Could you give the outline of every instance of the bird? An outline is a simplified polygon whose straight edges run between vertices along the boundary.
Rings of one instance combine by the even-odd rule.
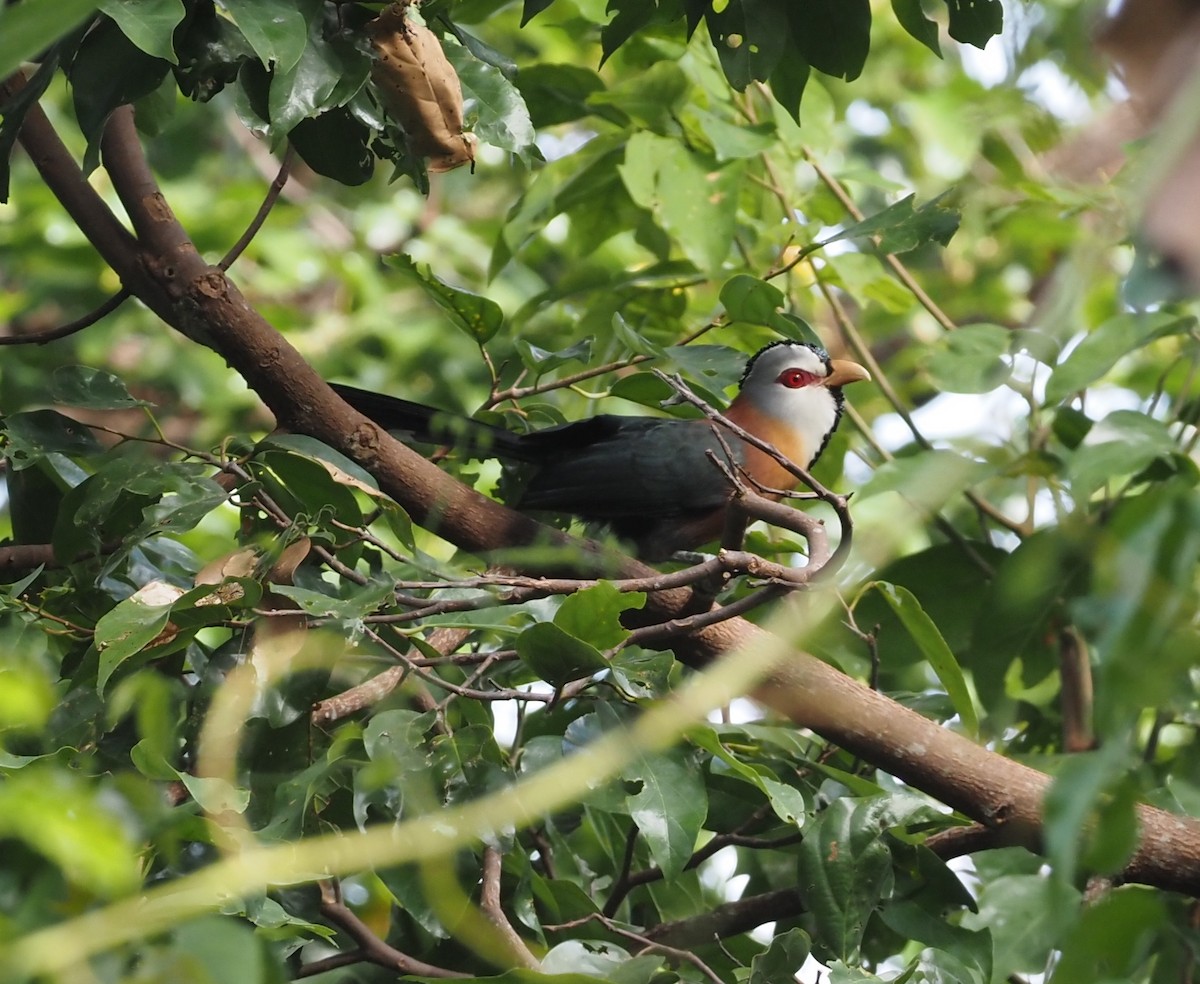
[[[648,561],[664,560],[681,551],[692,551],[720,537],[735,488],[713,459],[721,460],[775,500],[796,485],[796,477],[771,456],[709,420],[603,414],[564,424],[520,433],[400,398],[339,383],[331,386],[352,407],[401,439],[452,446],[472,456],[526,464],[531,473],[509,505],[520,510],[567,514],[608,527],[621,540],[631,543],[637,556]],[[818,460],[837,427],[844,408],[843,385],[871,378],[867,370],[854,361],[833,359],[815,344],[778,340],[757,351],[746,363],[737,395],[722,415],[748,433],[773,446],[787,458],[807,470]]]

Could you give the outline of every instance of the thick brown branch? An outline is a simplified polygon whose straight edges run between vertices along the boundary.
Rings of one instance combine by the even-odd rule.
[[[484,848],[482,869],[480,906],[481,910],[507,943],[511,953],[522,966],[535,970],[539,969],[540,963],[514,928],[502,909],[500,891],[502,857],[498,849],[489,845]]]
[[[328,725],[376,704],[390,694],[402,681],[409,670],[408,666],[402,664],[390,668],[363,683],[344,692],[316,703],[311,711],[310,720],[314,726]],[[429,644],[439,652],[448,654],[459,648],[470,634],[470,630],[457,628],[440,628],[431,633]]]
[[[783,889],[729,902],[691,918],[660,924],[644,932],[647,938],[675,948],[689,949],[750,931],[765,923],[794,917],[804,911],[803,899],[796,889]]]

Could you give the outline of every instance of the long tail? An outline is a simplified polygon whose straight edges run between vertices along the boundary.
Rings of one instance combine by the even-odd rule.
[[[417,442],[453,446],[478,457],[495,457],[523,461],[536,460],[543,456],[525,442],[522,435],[472,419],[466,416],[395,397],[334,382],[331,387],[350,405],[388,431],[397,433],[404,439]]]

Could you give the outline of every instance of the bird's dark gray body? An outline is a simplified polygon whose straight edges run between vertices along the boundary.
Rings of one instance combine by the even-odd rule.
[[[566,513],[608,525],[619,537],[632,541],[641,557],[659,559],[681,549],[692,549],[719,536],[734,486],[715,461],[723,462],[735,473],[743,469],[777,487],[792,486],[795,480],[764,454],[709,421],[604,414],[576,422],[521,434],[402,399],[338,384],[332,387],[352,406],[389,431],[422,443],[449,444],[473,457],[493,457],[532,465],[511,504],[518,509]],[[864,369],[852,363],[836,363],[814,346],[779,342],[760,351],[747,365],[741,392],[726,414],[757,436],[785,450],[804,468],[815,462],[835,428],[842,409],[841,383],[868,377]]]

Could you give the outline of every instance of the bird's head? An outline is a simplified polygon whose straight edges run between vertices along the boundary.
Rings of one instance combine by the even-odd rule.
[[[771,419],[777,426],[800,432],[800,444],[815,451],[804,465],[811,466],[823,450],[836,428],[842,412],[844,400],[842,388],[845,384],[871,378],[867,370],[857,363],[846,360],[831,360],[826,352],[814,345],[788,341],[781,341],[765,346],[750,359],[743,374],[736,404],[748,404],[753,412]]]

